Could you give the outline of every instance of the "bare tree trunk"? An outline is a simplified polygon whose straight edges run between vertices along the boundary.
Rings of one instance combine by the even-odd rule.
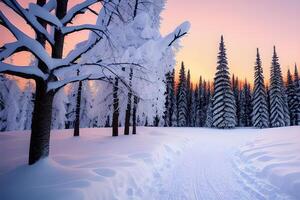
[[[74,136],[79,136],[80,134],[80,114],[81,102],[82,86],[82,81],[79,81],[78,90],[77,90],[76,107],[75,115],[74,128]]]
[[[129,87],[128,98],[127,107],[125,115],[125,120],[124,135],[129,135],[130,118],[131,116],[131,109],[132,97],[131,84],[133,73],[132,67],[130,70],[129,79],[129,85],[130,89]]]
[[[49,156],[49,150],[50,136],[51,126],[52,108],[52,104],[54,96],[54,92],[47,92],[47,84],[42,80],[40,81],[36,81],[36,94],[33,115],[32,119],[31,134],[30,144],[29,157],[29,165],[33,164],[42,158]]]
[[[119,119],[119,107],[118,90],[118,78],[115,78],[115,81],[113,89],[113,112],[112,129],[112,136],[118,136]]]
[[[137,111],[138,97],[136,96],[134,96],[134,100],[133,111],[133,120],[132,118],[133,122],[133,125],[132,134],[136,134],[136,115]]]

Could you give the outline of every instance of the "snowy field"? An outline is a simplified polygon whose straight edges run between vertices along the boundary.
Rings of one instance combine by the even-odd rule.
[[[26,165],[29,142],[29,132],[14,132],[0,133],[0,200],[21,199],[59,199],[63,200],[94,199],[120,200],[133,199],[159,199],[163,200],[170,199],[191,200],[196,199],[211,200],[275,199],[300,199],[300,127],[291,127],[287,128],[269,129],[262,130],[250,129],[218,130],[195,128],[138,128],[138,136],[122,136],[115,138],[110,137],[111,129],[83,129],[81,138],[72,138],[72,130],[52,131],[50,157],[30,167]]]

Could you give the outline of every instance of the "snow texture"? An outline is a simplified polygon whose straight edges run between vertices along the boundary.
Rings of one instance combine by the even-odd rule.
[[[99,129],[82,129],[80,138],[72,138],[72,130],[51,131],[51,154],[49,158],[40,161],[32,166],[27,166],[27,153],[30,136],[29,132],[4,132],[0,134],[0,199],[46,199],[101,199],[105,200],[118,199],[122,200],[131,199],[187,199],[192,200],[225,199],[242,200],[246,199],[257,200],[267,199],[292,200],[300,198],[300,161],[299,152],[300,142],[299,138],[300,128],[296,127],[265,129],[244,129],[224,130],[200,128],[146,128],[138,127],[138,135],[132,136],[120,136],[116,138],[110,137],[111,130],[103,128]]]

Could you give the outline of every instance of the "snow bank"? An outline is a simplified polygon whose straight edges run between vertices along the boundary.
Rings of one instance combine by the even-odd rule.
[[[271,187],[274,186],[290,195],[293,195],[296,199],[300,199],[300,128],[299,127],[279,128],[273,129],[257,130],[260,134],[252,141],[241,147],[238,153],[239,160],[237,160],[237,165],[243,176],[249,183],[259,185],[265,185],[263,189],[267,192],[272,191]],[[273,199],[279,199],[279,196],[274,196]]]
[[[133,136],[122,136],[115,138],[110,137],[110,133],[111,129],[86,129],[82,130],[82,135],[78,138],[73,138],[71,130],[55,131],[51,133],[51,154],[50,158],[42,160],[33,166],[26,166],[29,141],[29,132],[8,132],[0,134],[0,155],[1,159],[0,168],[0,199],[70,199],[74,200],[81,199],[107,199],[111,200],[116,199],[151,199],[152,192],[157,189],[152,186],[162,184],[160,178],[162,173],[171,167],[170,163],[177,157],[187,144],[188,138],[181,134],[177,134],[173,137],[168,136],[165,132],[158,129],[144,128],[137,129],[144,134]],[[172,129],[165,129],[167,132],[172,134]]]

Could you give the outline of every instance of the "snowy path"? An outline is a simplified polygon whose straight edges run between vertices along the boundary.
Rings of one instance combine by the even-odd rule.
[[[247,141],[245,135],[230,133],[229,137],[223,134],[201,134],[200,132],[198,137],[194,135],[192,137],[193,142],[183,152],[178,160],[174,164],[172,172],[169,175],[164,181],[166,187],[160,189],[160,194],[156,197],[157,199],[182,200],[215,200],[234,199],[238,200],[273,199],[294,199],[286,195],[275,187],[257,179],[257,177],[246,174],[237,162],[235,154],[238,146],[249,140],[252,136],[247,134]]]

